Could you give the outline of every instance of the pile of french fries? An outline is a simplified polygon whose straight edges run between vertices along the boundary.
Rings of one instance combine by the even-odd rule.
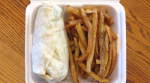
[[[80,83],[79,77],[81,76],[81,77],[85,79],[92,78],[92,80],[96,81],[99,83],[107,83],[109,80],[111,74],[114,69],[116,63],[117,53],[116,40],[117,42],[117,36],[112,30],[111,25],[113,24],[113,20],[111,16],[108,13],[105,8],[96,6],[84,6],[77,8],[69,6],[66,6],[65,10],[66,15],[65,22],[65,29],[67,33],[68,40],[69,46],[69,60],[70,68],[72,79],[74,83]]]

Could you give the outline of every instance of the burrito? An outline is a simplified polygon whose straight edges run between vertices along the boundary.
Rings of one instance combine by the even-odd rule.
[[[40,6],[38,10],[37,9],[37,14],[35,18],[33,32],[32,51],[32,72],[36,74],[50,82],[55,82],[62,81],[67,76],[68,70],[68,56],[69,58],[68,54],[66,34],[64,30],[63,11],[60,6],[54,5],[49,5],[45,4],[45,5]]]

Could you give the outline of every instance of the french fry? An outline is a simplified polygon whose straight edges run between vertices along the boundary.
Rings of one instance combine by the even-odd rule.
[[[99,31],[101,36],[103,36],[104,32],[105,32],[104,23],[104,9],[101,8],[99,15]]]
[[[80,83],[78,79],[78,75],[77,70],[75,63],[74,57],[73,57],[71,49],[69,49],[69,58],[70,68],[72,79],[74,82],[75,83]],[[69,42],[69,41],[68,40],[68,42]]]
[[[112,42],[113,38],[112,40],[112,36],[110,28],[106,25],[105,25],[107,33],[109,37],[110,42]]]
[[[116,59],[116,56],[117,54],[116,54],[116,50],[115,50],[116,48],[114,48],[115,45],[113,45],[116,41],[114,41],[113,39],[117,39],[117,37],[116,34],[112,34],[112,31],[110,30],[110,27],[106,25],[105,26],[109,37],[109,40],[110,40],[110,45],[109,45],[109,61],[108,61],[108,64],[106,68],[106,72],[104,76],[108,78],[112,72],[112,71],[114,69],[114,66],[113,65],[116,63],[116,60],[115,59]],[[113,67],[112,66],[113,66]]]
[[[104,47],[103,45],[104,49],[103,47],[103,53],[105,53],[101,55],[100,60],[101,65],[100,69],[99,74],[101,77],[106,77],[104,76],[105,74],[107,69],[106,68],[108,64],[109,56],[109,49],[108,44],[109,46],[109,42],[108,38],[109,40],[108,35],[106,35],[105,38]]]
[[[98,28],[99,32],[99,36],[100,34],[99,40],[99,44],[100,50],[99,48],[100,52],[100,56],[101,55],[103,47],[104,40],[105,36],[104,38],[105,34],[105,30],[104,23],[104,14],[102,13],[104,13],[103,9],[100,10],[99,19],[99,30]]]
[[[84,71],[79,67],[80,70],[79,73],[82,78],[85,79],[88,77],[87,73]]]
[[[93,42],[92,44],[93,40],[94,36],[93,38],[94,33],[93,35],[94,31],[94,27],[91,25],[92,26],[88,28],[88,44],[87,51],[85,57],[81,57],[82,60],[83,58],[83,60],[87,58],[89,56],[87,55],[91,55],[89,54],[93,52],[94,51],[90,50],[93,49],[92,45],[93,47]],[[91,23],[90,22],[90,24],[91,24]],[[96,28],[96,27],[95,26],[95,28]],[[92,56],[93,56],[93,55],[92,54]],[[91,51],[92,51],[92,52],[91,52]]]
[[[68,22],[66,26],[66,28],[71,28],[76,26],[76,24],[81,23],[81,19],[77,19],[79,20],[73,20]]]
[[[117,36],[111,29],[108,25],[105,25],[105,26],[107,30],[106,30],[109,36],[113,36],[111,37],[110,38],[111,42],[113,40],[117,40]]]
[[[78,41],[79,45],[82,55],[83,57],[85,55],[86,51],[85,47],[83,46],[80,40],[79,39],[79,43]]]
[[[88,19],[85,13],[84,9],[81,9],[81,15],[86,26],[87,27],[89,27],[87,28],[91,30],[88,30],[88,45],[89,47],[89,43],[90,41],[89,40],[91,32],[92,33],[91,29],[92,31],[92,25]],[[88,56],[88,52],[86,52],[86,54],[82,56],[77,60],[81,62],[85,60],[86,60],[86,59]]]
[[[79,83],[78,74],[80,74],[82,78],[87,79],[85,78],[90,77],[94,80],[98,81],[98,83],[105,83],[109,81],[109,79],[108,79],[112,73],[114,69],[116,64],[117,54],[117,50],[116,45],[117,35],[113,32],[111,27],[109,27],[113,24],[113,20],[112,18],[105,9],[104,7],[97,6],[93,6],[87,5],[89,6],[84,6],[80,8],[76,8],[69,6],[66,7],[67,18],[65,21],[65,26],[69,41],[71,43],[69,46],[69,57],[71,76],[74,83]]]
[[[111,61],[109,69],[109,72],[108,70],[105,76],[107,77],[110,76],[112,72],[114,69],[116,62],[117,57],[116,44],[115,46],[116,41],[115,40],[117,39],[117,35],[112,31],[111,31],[109,26],[105,26],[107,27],[107,31],[110,36],[111,41],[110,46],[110,53],[111,51],[110,55]],[[111,59],[111,57],[112,57],[112,58]]]
[[[79,56],[79,51],[80,53],[79,48],[78,42],[76,38],[74,38],[74,42],[76,47],[75,50],[75,61],[77,61]]]
[[[107,14],[109,13],[106,13],[104,14],[105,18],[105,23],[110,26],[111,25],[113,24],[113,20],[111,16],[109,15]]]
[[[94,57],[95,45],[96,44],[97,26],[98,25],[98,15],[97,15],[97,10],[95,9],[95,12],[93,13],[93,20],[92,20],[93,26],[91,31],[92,31],[91,33],[93,34],[88,35],[89,36],[89,38],[91,38],[91,39],[88,39],[90,41],[88,43],[89,44],[89,47],[87,48],[87,51],[89,51],[88,59],[87,59],[87,71],[91,71],[91,66],[93,61],[93,57]],[[90,32],[89,32],[90,33]],[[92,36],[91,36],[92,35]]]
[[[112,62],[112,56],[113,58],[112,53],[112,44],[111,46],[112,42],[109,46],[109,59],[106,69],[106,73],[105,71],[104,77],[108,78],[110,75],[109,74]]]
[[[89,20],[86,14],[84,9],[82,8],[80,9],[81,13],[81,16],[83,20],[83,21],[88,29],[92,28],[92,25]]]
[[[105,38],[104,40],[106,33],[105,34],[104,20],[104,11],[105,10],[101,9],[99,15],[99,32],[100,36],[99,40],[99,44],[100,50],[99,48],[100,56],[100,64],[101,62],[100,66],[99,75],[102,77],[104,77],[103,72],[104,74],[105,68],[105,61],[104,63],[105,59],[104,61],[105,57],[105,51],[106,51],[104,47]]]
[[[116,44],[115,43],[117,42],[113,42],[112,45],[112,61],[110,70],[108,75],[110,76],[112,73],[114,69],[116,64],[117,56]]]
[[[99,43],[97,42],[98,40],[98,38],[96,38],[96,42],[95,49],[95,56],[98,56],[99,52]],[[98,32],[98,31],[97,30],[97,32]],[[98,35],[97,34],[97,36],[98,36]]]
[[[103,78],[102,78],[94,73],[95,72],[90,72],[86,70],[86,66],[84,64],[80,63],[79,64],[80,68],[84,71],[91,77],[95,80],[99,82],[99,83],[104,82],[108,82],[110,80]]]
[[[70,6],[67,6],[66,9],[67,12],[74,15],[78,17],[80,17],[80,11],[77,9]]]
[[[89,20],[84,10],[84,9],[81,8],[81,15],[83,20],[85,24],[88,29],[88,44],[89,47],[87,49],[89,48],[89,50],[91,46],[89,45],[90,43],[89,42],[93,41],[92,40],[92,38],[90,41],[90,39],[92,35],[92,25]],[[88,58],[88,52],[90,51],[86,51],[86,54],[80,57],[79,60],[81,62],[85,60],[86,60],[87,56]]]
[[[108,39],[109,37],[106,32],[106,27],[104,25],[104,20],[105,22],[104,17],[104,9],[101,9],[100,12],[100,19],[99,23],[100,21],[99,25],[100,23],[99,27],[99,31],[100,37],[99,42],[100,50],[99,48],[100,52],[100,64],[101,62],[100,66],[99,75],[102,77],[104,77],[104,75],[106,71],[106,69],[105,69],[107,65],[108,61],[108,46],[109,40]]]
[[[82,28],[81,29],[81,24],[79,22],[76,26],[76,29],[79,36],[79,38],[81,41],[85,49],[87,46],[87,39],[85,38],[85,34]]]
[[[94,11],[90,9],[85,9],[85,13],[87,14],[91,14],[95,12]]]

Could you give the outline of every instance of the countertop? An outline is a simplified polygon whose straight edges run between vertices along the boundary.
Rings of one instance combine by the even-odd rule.
[[[24,47],[25,41],[24,43],[25,37],[24,38],[25,31],[25,26],[24,28],[25,22],[25,9],[29,2],[28,0],[0,0],[0,83],[25,83],[25,75],[24,56]],[[126,20],[127,26],[127,83],[149,83],[150,81],[150,0],[121,0],[121,2],[125,8],[126,9],[126,13],[127,21]]]

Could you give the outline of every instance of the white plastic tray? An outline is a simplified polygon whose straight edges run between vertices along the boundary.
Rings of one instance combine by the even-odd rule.
[[[53,4],[66,5],[78,6],[87,5],[98,5],[103,6],[108,9],[109,14],[113,17],[114,21],[113,30],[118,36],[119,37],[118,42],[118,55],[117,64],[113,73],[111,77],[111,82],[109,83],[126,83],[126,28],[125,11],[123,7],[119,2],[118,0],[109,0],[105,1],[99,0],[83,1],[85,0],[79,1],[71,1],[66,0],[62,2],[61,2],[58,0],[54,2],[53,3]],[[32,3],[27,7],[26,11],[26,15],[25,36],[25,77],[26,83],[47,83],[47,82],[32,73],[31,61],[32,41],[32,34],[34,23],[35,16],[38,9],[43,3],[50,3],[50,2],[46,0],[44,1],[32,0]],[[72,82],[67,80],[67,81],[60,83],[72,83]],[[80,82],[83,83],[85,82]],[[90,81],[89,83],[91,83]]]

